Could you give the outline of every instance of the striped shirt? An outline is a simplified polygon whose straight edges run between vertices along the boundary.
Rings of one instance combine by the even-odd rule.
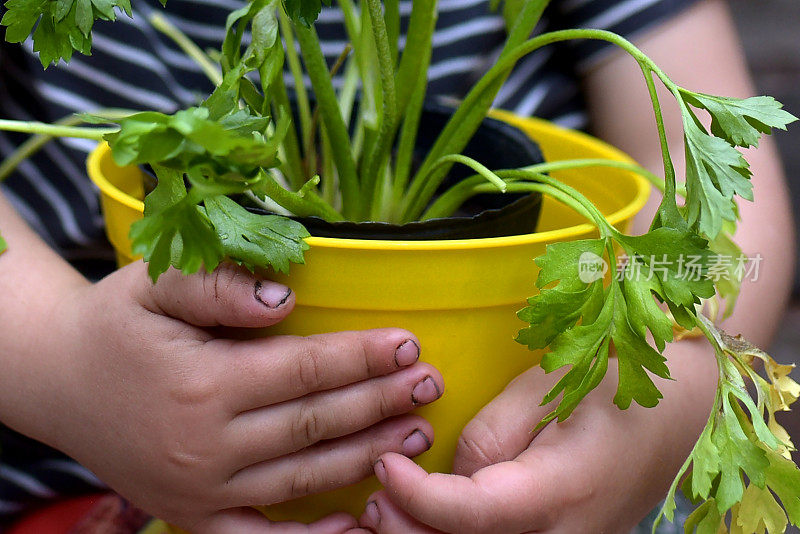
[[[75,56],[68,66],[60,65],[43,72],[29,42],[20,46],[3,44],[0,59],[0,117],[50,122],[73,113],[113,107],[171,112],[199,103],[213,89],[199,68],[170,41],[147,24],[148,13],[162,9],[155,0],[137,0],[132,19],[122,16],[116,23],[99,22],[95,25],[92,57]],[[85,140],[63,140],[47,145],[43,151],[24,163],[2,186],[2,191],[17,210],[49,244],[88,276],[95,278],[113,269],[113,254],[105,238],[96,190],[85,176],[84,159],[95,143]],[[582,129],[588,126],[580,85],[580,76],[610,48],[597,40],[556,44],[534,52],[521,61],[497,97],[496,107],[545,118],[567,127]],[[432,61],[429,71],[429,95],[460,97],[493,65],[503,44],[506,30],[501,16],[489,10],[489,0],[440,0]],[[93,475],[64,456],[0,428],[0,517],[16,514],[35,501],[103,486]],[[607,29],[631,38],[679,11],[694,0],[555,0],[536,32],[575,27]],[[204,49],[219,47],[224,35],[224,22],[228,12],[241,6],[241,0],[169,0],[166,11],[171,21]],[[324,55],[332,64],[346,46],[341,11],[324,7],[317,24]],[[26,137],[0,131],[0,159],[7,157]],[[413,1],[399,0],[402,31],[406,28]]]

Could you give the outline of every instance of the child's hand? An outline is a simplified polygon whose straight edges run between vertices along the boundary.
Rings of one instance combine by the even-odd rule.
[[[535,436],[531,431],[552,406],[539,407],[538,403],[559,377],[544,374],[538,366],[521,375],[471,421],[462,434],[454,464],[454,474],[429,474],[408,459],[393,453],[384,454],[374,470],[386,489],[371,496],[359,524],[381,534],[440,533],[495,533],[512,534],[539,532],[571,534],[628,533],[666,493],[669,484],[692,447],[711,409],[715,380],[714,358],[689,341],[672,346],[671,368],[677,381],[657,383],[665,396],[658,408],[646,409],[635,405],[623,412],[611,403],[616,387],[616,359],[611,359],[605,381],[580,404],[568,421],[560,424],[551,423]]]
[[[388,450],[414,457],[428,448],[433,437],[431,426],[418,416],[406,415],[416,404],[434,401],[444,389],[441,375],[429,365],[417,362],[419,343],[411,333],[397,329],[334,333],[305,338],[282,336],[244,341],[215,338],[204,326],[263,327],[282,321],[294,306],[294,295],[285,287],[267,280],[258,281],[244,270],[225,265],[212,274],[184,277],[172,270],[152,286],[140,261],[95,284],[72,288],[46,320],[49,340],[38,339],[39,346],[49,347],[54,372],[41,377],[40,411],[29,409],[31,421],[14,425],[75,457],[121,494],[150,513],[195,533],[306,532],[305,526],[275,526],[246,506],[276,503],[354,483],[370,475],[375,459]],[[357,525],[352,517],[337,514],[312,527],[311,532],[341,532]]]

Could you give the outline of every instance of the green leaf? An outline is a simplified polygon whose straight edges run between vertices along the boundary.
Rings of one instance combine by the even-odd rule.
[[[3,238],[1,234],[0,237],[0,254],[1,254],[7,250],[8,246],[7,247],[7,243]]]
[[[713,240],[717,236],[725,221],[737,221],[737,212],[734,200],[734,194],[751,201],[753,197],[748,164],[740,152],[724,140],[707,134],[692,118],[684,116],[686,160],[686,212],[688,223]]]
[[[150,112],[138,113],[119,120],[120,130],[107,136],[114,160],[120,165],[132,165],[144,163],[153,163],[179,170],[200,170],[204,173],[230,180],[250,180],[262,168],[269,168],[278,164],[278,147],[288,125],[280,125],[277,133],[268,139],[262,134],[269,121],[249,114],[241,109],[212,121],[209,108],[199,107],[180,111],[172,115]]]
[[[132,241],[132,250],[134,254],[142,255],[148,263],[148,272],[154,283],[171,264],[185,274],[195,273],[203,266],[209,273],[215,269],[224,256],[223,248],[217,233],[207,216],[197,205],[197,200],[187,195],[181,172],[159,167],[154,167],[158,176],[158,186],[145,198],[145,217],[131,226],[130,237]]]
[[[71,58],[74,50],[87,55],[91,53],[91,31],[96,20],[116,20],[116,8],[131,16],[130,0],[9,0],[4,4],[7,10],[0,23],[7,28],[5,38],[7,42],[22,42],[33,32],[33,50],[38,52],[40,61],[45,68],[62,60],[68,62]]]
[[[659,351],[663,351],[667,342],[671,342],[673,338],[673,328],[672,323],[655,301],[654,295],[661,295],[665,293],[658,278],[654,276],[645,276],[647,267],[640,257],[632,256],[626,266],[622,283],[622,289],[628,308],[628,312],[630,326],[639,337],[645,338],[649,329]]]
[[[714,135],[725,140],[730,144],[743,147],[757,146],[762,134],[771,134],[772,128],[777,128],[785,130],[787,125],[797,120],[793,115],[782,109],[783,105],[772,97],[766,96],[760,96],[743,99],[716,96],[682,90],[681,94],[686,101],[692,105],[706,110],[712,116],[711,130]]]
[[[252,214],[227,197],[219,196],[205,199],[206,212],[217,232],[226,256],[251,270],[270,266],[277,271],[288,273],[290,263],[304,263],[303,252],[309,248],[305,241],[309,234],[301,224],[281,216]]]
[[[315,22],[321,11],[322,5],[331,6],[331,0],[282,0],[286,14],[295,22],[299,22],[309,27]]]
[[[7,27],[5,37],[6,41],[11,43],[24,41],[32,31],[34,26],[48,6],[48,0],[9,0],[5,2],[6,12],[0,22],[2,25]]]
[[[659,288],[660,279],[650,282],[633,279],[623,282],[613,279],[607,289],[602,285],[608,266],[603,257],[608,244],[608,238],[559,243],[547,247],[546,254],[535,261],[541,268],[536,285],[543,288],[539,294],[529,299],[529,306],[517,313],[521,319],[529,322],[531,326],[520,331],[517,341],[535,349],[550,345],[552,351],[544,355],[541,365],[546,373],[567,366],[572,367],[547,394],[541,404],[546,404],[563,394],[558,406],[540,422],[537,428],[556,418],[561,421],[568,417],[583,398],[600,383],[608,368],[609,350],[613,342],[618,361],[619,383],[614,402],[623,410],[633,401],[643,406],[654,406],[662,396],[648,374],[670,378],[663,356],[649,345],[646,338],[646,329],[651,328],[659,337],[659,344],[671,337],[671,324],[654,302],[650,288]],[[630,241],[643,250],[659,250],[658,239],[671,239],[673,230],[665,228],[655,235]],[[631,298],[632,306],[628,306],[627,297]],[[546,287],[556,282],[555,287]]]
[[[526,345],[533,350],[548,346],[556,336],[575,325],[582,315],[593,308],[597,310],[602,306],[602,284],[599,280],[589,284],[581,280],[579,269],[595,266],[601,269],[606,265],[602,258],[605,246],[605,240],[584,240],[547,245],[546,254],[535,260],[540,269],[536,284],[541,288],[556,281],[560,283],[554,288],[541,290],[539,294],[528,299],[529,306],[518,312],[519,318],[532,325],[523,329],[518,334],[517,341]]]
[[[660,282],[652,287],[661,298],[676,305],[691,308],[702,299],[711,297],[714,293],[713,283],[707,278],[708,267],[713,261],[713,255],[708,249],[708,242],[690,230],[682,231],[667,227],[661,227],[640,236],[619,236],[618,239],[630,257],[635,257],[643,270],[637,277],[654,277]]]
[[[613,297],[615,301],[613,326],[611,334],[617,355],[619,380],[616,394],[613,401],[620,409],[627,409],[633,401],[642,406],[647,407],[655,407],[663,396],[648,375],[647,371],[665,379],[670,377],[669,371],[665,363],[666,359],[649,345],[645,337],[638,334],[631,328],[630,323],[631,316],[625,299],[617,284],[612,282]]]

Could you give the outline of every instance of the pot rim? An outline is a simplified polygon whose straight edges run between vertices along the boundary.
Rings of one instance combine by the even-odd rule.
[[[448,240],[426,240],[414,241],[392,240],[374,240],[343,238],[317,237],[313,236],[306,238],[307,244],[314,248],[384,250],[451,250],[484,249],[554,242],[563,240],[592,231],[595,227],[587,222],[578,225],[528,234],[498,237]],[[101,142],[96,149],[91,152],[88,158],[89,173],[92,180],[102,192],[127,207],[140,213],[144,211],[144,202],[125,193],[108,181],[101,169],[103,158],[110,158],[110,148],[106,142]],[[537,129],[547,130],[552,136],[578,138],[583,142],[600,146],[615,159],[629,162],[633,161],[629,156],[612,146],[594,137],[579,131],[566,129],[544,120],[535,118],[522,118],[503,111],[496,111],[491,114],[496,118],[521,125],[525,122],[535,124]],[[651,193],[651,186],[647,180],[634,173],[630,173],[636,184],[636,193],[633,199],[618,210],[606,216],[606,220],[612,225],[616,225],[627,219],[631,218],[644,207]]]

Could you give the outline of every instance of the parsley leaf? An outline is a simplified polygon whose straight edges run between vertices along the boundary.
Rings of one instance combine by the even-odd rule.
[[[315,22],[321,12],[322,4],[330,6],[332,0],[283,0],[284,9],[289,17],[296,22],[300,22],[309,28]]]
[[[226,256],[253,271],[257,268],[272,267],[277,271],[288,273],[290,263],[304,263],[303,252],[309,248],[304,239],[310,235],[300,223],[280,216],[272,215],[258,215],[249,212],[230,199],[224,196],[218,196],[204,200],[206,212],[217,232]]]
[[[212,118],[210,110],[204,107],[194,107],[169,115],[156,112],[144,112],[135,114],[118,121],[121,130],[106,136],[116,163],[120,165],[131,165],[145,163],[155,163],[169,168],[185,170],[201,170],[205,173],[232,179],[247,179],[257,174],[260,168],[269,168],[278,164],[278,147],[282,136],[275,135],[267,139],[263,133],[269,123],[268,119],[254,116],[243,110],[232,111],[226,115]],[[285,135],[285,126],[280,132]]]
[[[773,127],[785,130],[787,125],[797,120],[793,115],[782,109],[783,105],[772,97],[766,96],[760,96],[741,99],[726,97],[722,97],[682,90],[681,94],[686,101],[697,108],[705,109],[712,117],[711,130],[715,136],[724,139],[732,145],[744,147],[757,146],[762,134],[770,134]]]
[[[0,254],[1,254],[7,250],[7,244],[5,240],[3,238],[1,234],[0,236]]]
[[[130,0],[9,0],[4,4],[7,10],[0,23],[7,27],[5,39],[9,42],[22,42],[33,32],[33,50],[39,53],[40,62],[45,68],[62,60],[68,62],[75,51],[88,55],[91,51],[91,31],[96,20],[105,20],[112,21],[116,19],[118,9],[131,16]]]
[[[542,400],[544,405],[564,393],[558,406],[540,422],[539,427],[556,418],[560,421],[566,419],[585,396],[598,385],[607,371],[610,349],[614,347],[618,360],[619,383],[614,402],[624,410],[633,402],[648,407],[656,405],[661,397],[649,374],[669,379],[669,372],[660,353],[673,338],[672,324],[656,301],[668,303],[671,310],[683,311],[688,322],[697,304],[714,294],[714,285],[706,276],[712,257],[707,241],[686,228],[682,230],[666,227],[657,228],[641,236],[624,236],[608,226],[603,228],[606,238],[560,243],[547,246],[545,256],[535,259],[540,271],[537,281],[541,293],[527,300],[529,305],[517,314],[531,326],[519,331],[517,341],[535,350],[550,345],[552,350],[544,356],[541,364],[546,373],[567,366],[572,367]],[[617,242],[630,259],[606,287],[602,281],[609,267],[606,258],[612,242]],[[658,352],[647,342],[648,331],[652,334]]]
[[[187,194],[181,172],[154,165],[158,178],[158,184],[154,191],[145,198],[145,217],[132,225],[130,232],[133,253],[143,256],[148,263],[148,272],[153,282],[171,265],[179,269],[185,274],[192,274],[204,266],[208,272],[213,271],[223,258],[223,247],[213,225],[206,215],[197,205],[199,199],[195,196]]]
[[[781,438],[787,434],[774,419],[775,411],[786,410],[800,395],[800,386],[787,376],[793,366],[780,366],[768,355],[738,336],[733,337],[718,329],[708,320],[700,316],[700,324],[709,338],[713,340],[720,371],[720,379],[714,407],[704,430],[686,462],[673,482],[654,529],[662,517],[673,519],[675,505],[674,496],[680,480],[685,477],[682,490],[694,501],[704,501],[687,520],[688,533],[696,526],[699,533],[702,526],[709,532],[727,532],[727,524],[731,525],[731,532],[763,532],[767,527],[772,532],[782,532],[788,523],[800,525],[800,470],[789,458],[791,443]],[[756,392],[757,402],[752,401],[744,379],[750,381]],[[763,361],[766,379],[756,372],[755,360]],[[784,509],[775,501],[778,496]],[[765,423],[765,412],[769,422]]]
[[[752,185],[749,179],[751,175],[748,164],[740,152],[723,139],[708,135],[689,111],[691,118],[684,117],[684,122],[686,161],[686,214],[688,223],[713,240],[721,229],[724,221],[737,221],[737,211],[733,195],[738,195],[748,200],[753,200]]]

